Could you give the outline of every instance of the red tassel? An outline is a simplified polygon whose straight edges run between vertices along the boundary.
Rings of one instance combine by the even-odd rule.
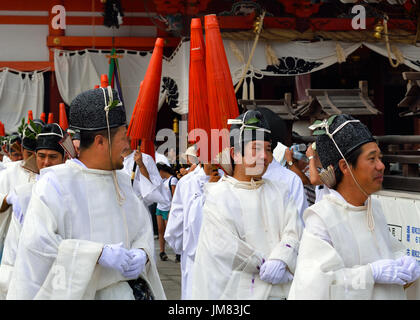
[[[32,110],[28,110],[28,124],[30,119],[31,120],[33,121],[33,114]]]
[[[109,84],[108,78],[107,74],[101,74],[100,83],[101,81],[101,86],[102,88],[106,88]]]
[[[49,113],[48,118],[48,124],[54,123],[54,117],[53,113]]]
[[[68,128],[68,122],[65,108],[65,104],[64,103],[60,103],[59,106],[59,123],[60,127],[64,130],[67,130]]]
[[[5,135],[5,129],[4,125],[0,120],[0,136],[4,137]]]

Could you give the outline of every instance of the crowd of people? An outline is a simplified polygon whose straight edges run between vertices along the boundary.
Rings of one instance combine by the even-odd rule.
[[[285,147],[268,117],[258,110],[247,111],[230,123],[230,148],[223,150],[228,160],[217,164],[200,161],[194,144],[181,155],[183,165],[179,166],[174,150],[152,156],[130,148],[125,109],[118,99],[118,92],[109,88],[90,89],[78,95],[71,103],[69,113],[70,135],[56,123],[46,124],[40,120],[31,120],[5,139],[0,158],[0,244],[2,251],[0,270],[0,298],[5,299],[120,299],[153,300],[166,299],[155,259],[167,260],[166,247],[171,246],[180,264],[182,279],[181,298],[210,300],[225,299],[406,299],[406,289],[420,277],[420,268],[415,258],[406,255],[406,248],[390,234],[380,204],[370,196],[381,188],[384,170],[381,151],[367,127],[351,116],[341,115],[314,124],[311,129],[316,130],[316,142],[306,145]],[[278,161],[273,155],[275,148],[282,148],[284,161]],[[159,257],[154,256],[154,242],[159,239]],[[65,145],[70,136],[73,143]]]

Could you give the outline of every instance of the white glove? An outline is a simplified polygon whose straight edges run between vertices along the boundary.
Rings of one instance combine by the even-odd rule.
[[[128,268],[122,273],[124,277],[128,278],[129,279],[137,279],[143,270],[145,266],[147,260],[147,256],[144,250],[140,249],[132,249],[128,251],[128,252],[131,258],[129,264]]]
[[[261,280],[274,284],[284,283],[288,281],[288,277],[287,276],[285,277],[286,268],[286,264],[282,261],[280,260],[274,259],[272,260],[268,260],[262,264],[259,275]]]
[[[22,211],[17,195],[14,191],[15,190],[11,190],[7,196],[6,198],[6,202],[10,205],[12,206],[12,211],[13,209],[14,214],[20,223],[22,224]]]
[[[12,190],[7,194],[6,198],[6,202],[10,205],[12,205],[17,202],[17,196],[15,192],[13,191],[15,190]]]
[[[409,283],[416,281],[420,276],[420,266],[415,258],[410,256],[402,256],[401,258],[397,259],[397,264],[402,267],[405,272],[410,274],[411,276],[410,280],[406,281]]]
[[[411,278],[410,273],[400,266],[398,260],[384,259],[383,260],[379,260],[369,264],[372,270],[373,276],[376,283],[389,284],[394,284],[405,285]]]
[[[123,247],[123,242],[117,244],[105,245],[103,249],[102,253],[98,261],[99,264],[103,266],[108,268],[112,268],[117,270],[122,274],[128,269],[131,258],[128,250]]]
[[[286,269],[286,270],[281,280],[280,279],[280,283],[286,283],[292,281],[294,277],[293,276],[289,271],[289,270]]]

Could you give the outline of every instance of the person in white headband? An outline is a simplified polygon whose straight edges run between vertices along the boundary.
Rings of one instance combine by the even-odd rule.
[[[34,183],[36,179],[36,173],[28,168],[27,163],[31,162],[37,171],[35,160],[36,134],[40,132],[44,124],[44,122],[38,119],[33,120],[28,125],[23,118],[22,123],[18,131],[23,135],[16,138],[23,143],[16,144],[21,152],[21,160],[9,162],[5,164],[5,169],[0,171],[0,225],[0,250],[2,250],[6,235],[8,231],[12,215],[12,205],[14,201],[14,196],[11,191],[16,187],[30,183]]]
[[[415,258],[405,255],[407,249],[390,234],[380,203],[376,200],[371,199],[370,195],[381,189],[385,165],[381,161],[382,153],[367,127],[349,115],[338,115],[316,123],[309,128],[315,130],[317,151],[324,170],[320,175],[324,183],[331,189],[329,194],[324,196],[322,200],[309,207],[304,213],[305,228],[300,245],[295,276],[288,299],[406,299],[405,288],[420,276],[420,269]]]
[[[129,175],[123,171],[123,161],[122,152],[129,148],[125,109],[119,98],[117,91],[109,87],[93,89],[80,93],[70,104],[69,126],[80,131],[80,157],[68,160],[62,165],[41,169],[41,177],[34,187],[23,225],[13,274],[6,299],[115,299],[128,300],[141,299],[145,300],[166,299],[154,259],[154,246],[151,222],[146,208],[142,200],[137,197],[132,188]]]
[[[272,158],[271,151],[271,130],[263,115],[258,111],[251,110],[230,121],[230,155],[233,160],[233,170],[225,175],[216,183],[210,183],[204,186],[205,193],[201,228],[194,260],[192,286],[192,299],[209,299],[213,300],[224,299],[240,300],[253,299],[259,300],[287,298],[288,293],[293,276],[300,238],[303,227],[299,218],[298,210],[294,201],[290,201],[288,187],[281,181],[266,180],[262,178]]]
[[[33,187],[36,182],[34,179],[24,184],[12,188],[7,197],[13,208],[13,212],[5,241],[2,259],[0,269],[0,295],[3,299],[6,297],[15,262],[18,245],[24,219],[32,194]],[[36,153],[36,159],[33,163],[36,167],[34,171],[64,163],[64,149],[59,143],[63,137],[63,130],[56,122],[51,124],[47,124],[42,127],[41,132],[36,134],[34,148]],[[38,173],[35,180],[40,178]]]

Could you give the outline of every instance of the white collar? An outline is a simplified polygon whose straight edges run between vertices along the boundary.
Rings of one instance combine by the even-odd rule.
[[[362,208],[366,206],[367,206],[368,200],[366,200],[363,206],[355,206],[347,202],[341,194],[337,191],[333,189],[329,189],[330,191],[330,195],[331,195],[347,204],[348,205],[357,208]]]
[[[233,176],[224,175],[221,179],[230,183],[235,187],[237,188],[253,190],[257,189],[264,184],[264,180],[263,179],[259,180],[255,180],[251,179],[251,181],[240,181],[232,177]]]
[[[77,158],[73,158],[69,160],[85,168],[87,168],[87,166],[82,162],[78,159]]]

